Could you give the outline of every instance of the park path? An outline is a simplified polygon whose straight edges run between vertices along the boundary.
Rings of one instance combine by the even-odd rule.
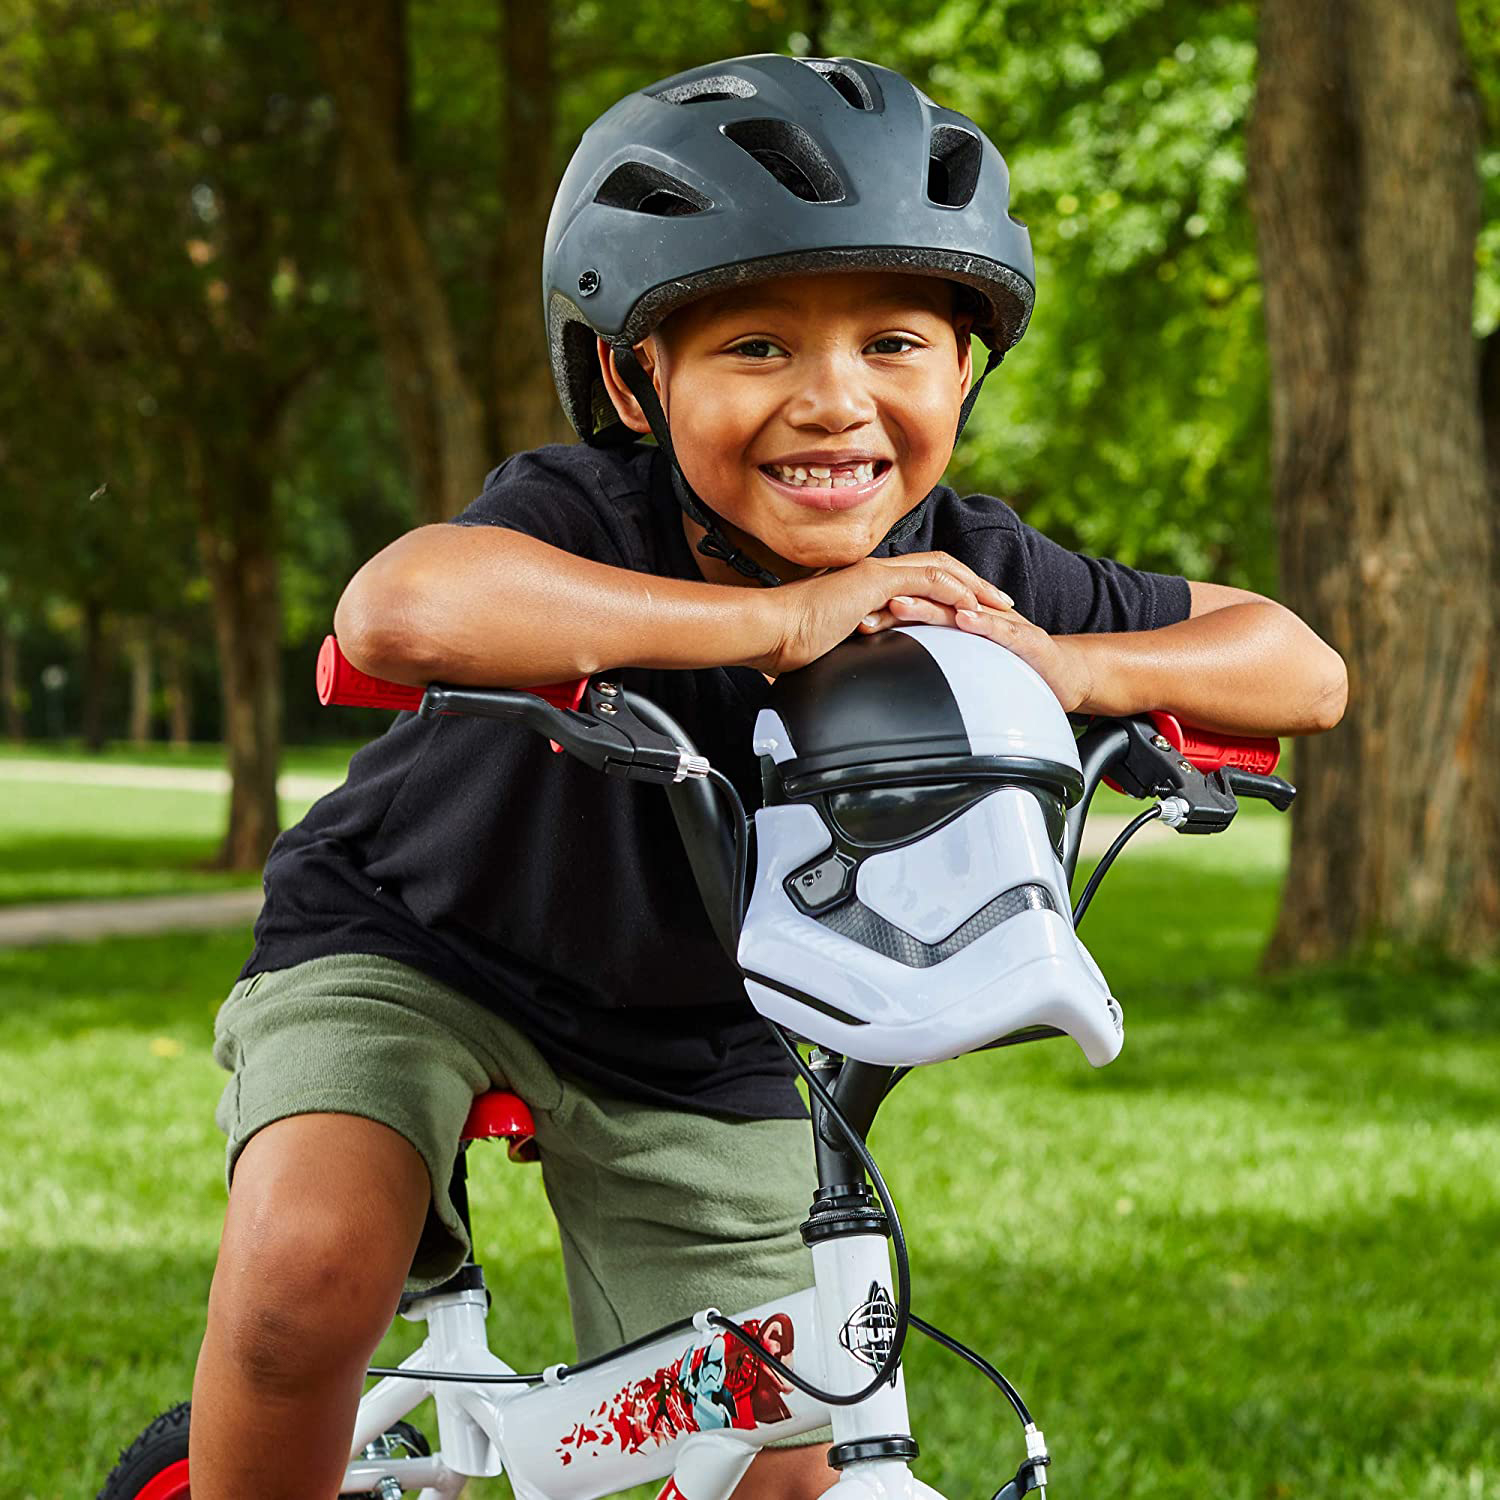
[[[0,781],[45,782],[133,789],[170,790],[228,794],[231,785],[228,772],[224,769],[100,763],[91,764],[20,758],[0,758]],[[343,780],[342,774],[284,773],[278,777],[278,790],[281,796],[314,799],[337,787]]]

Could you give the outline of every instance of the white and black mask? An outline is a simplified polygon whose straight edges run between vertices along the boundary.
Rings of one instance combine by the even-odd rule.
[[[1066,877],[1059,857],[1065,810],[1082,795],[1082,775],[1073,733],[1060,703],[1042,678],[1005,647],[954,629],[910,625],[852,641],[779,681],[754,730],[768,804],[755,815],[757,871],[738,952],[750,998],[759,1011],[810,1040],[859,1061],[903,1066],[951,1058],[1030,1027],[1052,1026],[1071,1035],[1096,1067],[1113,1060],[1122,1046],[1122,1014],[1099,970],[1073,931]]]

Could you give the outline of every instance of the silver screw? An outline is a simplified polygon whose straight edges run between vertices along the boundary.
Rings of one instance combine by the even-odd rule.
[[[1152,736],[1151,741],[1153,747],[1163,751],[1172,749],[1171,743],[1162,735],[1158,733]]]
[[[616,705],[612,703],[606,702],[598,705],[598,712],[605,715],[613,716],[617,711]]]
[[[1192,765],[1188,760],[1179,758],[1177,762],[1177,768],[1184,773],[1190,772],[1194,769]]]
[[[619,688],[617,684],[610,682],[599,682],[596,686],[597,690],[602,696],[609,697],[615,697],[619,692]]]
[[[399,1482],[394,1476],[386,1475],[378,1483],[376,1491],[381,1500],[400,1500],[403,1492],[402,1487]]]

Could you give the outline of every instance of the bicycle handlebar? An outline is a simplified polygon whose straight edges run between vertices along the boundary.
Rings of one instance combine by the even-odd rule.
[[[497,689],[430,684],[426,689],[381,680],[352,667],[331,634],[321,648],[316,673],[321,703],[413,711],[425,718],[448,712],[515,721],[550,738],[554,751],[565,750],[608,774],[664,784],[714,928],[733,956],[734,944],[722,875],[731,821],[702,781],[711,769],[679,725],[649,700],[626,694],[618,684],[602,679],[543,685],[525,689]],[[1147,715],[1091,720],[1078,739],[1085,794],[1067,814],[1061,858],[1069,883],[1073,879],[1088,808],[1101,782],[1136,798],[1160,798],[1166,824],[1184,833],[1213,833],[1226,828],[1237,812],[1236,795],[1262,798],[1284,812],[1297,794],[1293,785],[1271,774],[1281,755],[1278,739],[1225,734],[1182,723],[1169,713],[1155,712]]]

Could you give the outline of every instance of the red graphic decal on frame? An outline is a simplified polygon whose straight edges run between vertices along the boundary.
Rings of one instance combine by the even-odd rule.
[[[557,1450],[561,1463],[567,1466],[576,1454],[593,1456],[612,1447],[631,1455],[667,1444],[687,1434],[733,1428],[745,1431],[787,1420],[791,1414],[782,1397],[792,1388],[765,1365],[759,1355],[730,1334],[716,1333],[706,1344],[690,1346],[676,1362],[663,1367],[646,1379],[628,1383],[560,1439]],[[742,1326],[778,1359],[789,1363],[796,1339],[790,1315],[777,1312],[763,1321],[747,1320]],[[670,1484],[658,1500],[668,1500],[673,1491]]]

